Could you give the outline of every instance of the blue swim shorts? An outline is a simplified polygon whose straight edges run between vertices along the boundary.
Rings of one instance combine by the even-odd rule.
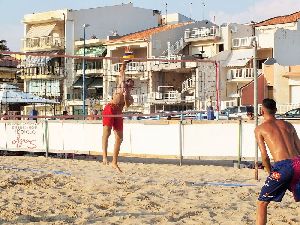
[[[269,202],[271,201],[280,202],[285,194],[286,190],[290,190],[293,194],[296,202],[300,201],[300,158],[298,155],[297,157],[276,162],[273,166],[270,174],[267,178],[265,183],[261,190],[258,200],[263,201]]]

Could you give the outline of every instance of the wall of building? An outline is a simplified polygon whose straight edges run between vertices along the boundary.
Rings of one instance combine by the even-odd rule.
[[[278,105],[280,105],[289,104],[290,100],[290,94],[288,82],[288,78],[283,77],[283,74],[290,71],[289,70],[288,67],[283,67],[277,63],[275,64],[274,65],[274,78],[273,95]]]
[[[256,27],[255,30],[255,35],[258,36],[258,46],[261,48],[275,48],[275,41],[274,37],[276,32],[278,29],[297,30],[297,23],[293,22],[294,23],[279,24],[266,26]]]
[[[247,85],[243,88],[241,90],[241,104],[244,105],[254,105],[254,83],[253,81]],[[258,104],[262,104],[262,100],[265,98],[266,94],[266,84],[267,82],[263,74],[258,77]]]
[[[196,22],[179,27],[169,30],[152,35],[151,39],[152,47],[152,56],[161,56],[162,53],[168,48],[168,44],[166,43],[170,42],[171,44],[172,45],[179,40],[184,37],[184,33],[186,29],[198,28],[205,27],[210,27],[214,25],[214,24],[209,21],[204,20],[206,21],[202,21]]]
[[[290,65],[299,65],[300,63],[300,47],[299,43],[300,37],[300,30],[298,31],[280,29],[278,30],[277,30],[275,34],[274,53],[274,57],[278,63],[278,64],[287,66]]]
[[[113,31],[116,31],[118,35],[124,35],[138,31],[143,30],[154,27],[158,25],[158,14],[153,15],[153,10],[134,7],[132,3],[128,3],[130,4],[126,4],[111,6],[101,7],[89,9],[74,10],[70,12],[70,19],[74,19],[74,36],[76,41],[83,37],[83,24],[88,24],[90,25],[86,30],[87,39],[91,38],[92,35],[94,35],[98,38],[103,39],[112,34]]]
[[[185,16],[181,14],[177,13],[170,13],[172,14],[162,15],[161,18],[163,23],[165,24],[167,21],[167,24],[174,24],[183,22],[192,21],[192,19]]]
[[[267,85],[272,86],[274,86],[274,66],[272,65],[264,65],[263,68],[263,73],[266,79],[267,83]]]

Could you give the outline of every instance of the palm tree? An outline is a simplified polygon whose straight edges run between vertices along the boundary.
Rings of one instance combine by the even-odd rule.
[[[0,51],[8,51],[9,49],[7,46],[7,41],[5,40],[0,40]]]
[[[7,44],[6,40],[0,40],[0,52],[3,51],[9,51],[9,49],[6,44]],[[4,57],[2,56],[4,55],[0,54],[0,58]]]

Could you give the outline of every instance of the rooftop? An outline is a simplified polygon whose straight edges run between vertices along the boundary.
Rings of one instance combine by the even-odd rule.
[[[265,26],[278,24],[282,24],[296,22],[300,19],[300,11],[287,15],[281,16],[279,16],[265,20],[256,24],[255,26],[257,27],[261,26]]]
[[[133,33],[108,41],[107,44],[119,42],[135,41],[140,40],[147,40],[154,34],[165,31],[177,28],[191,23],[192,22],[183,22],[185,23],[172,24],[151,28],[141,31]]]

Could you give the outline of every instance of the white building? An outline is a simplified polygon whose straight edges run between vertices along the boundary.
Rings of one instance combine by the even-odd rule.
[[[54,55],[73,55],[75,49],[74,45],[75,41],[82,40],[83,36],[83,24],[90,24],[86,29],[86,39],[95,38],[104,39],[108,36],[115,35],[122,35],[157,26],[160,20],[160,16],[157,10],[146,9],[134,7],[132,3],[126,4],[86,9],[75,10],[69,9],[29,14],[24,16],[23,22],[24,26],[23,52],[29,53],[48,54],[52,55],[49,57],[40,57],[38,56],[28,57],[23,64],[22,78],[24,79],[24,90],[30,92],[47,97],[52,97],[62,102],[65,108],[68,99],[72,99],[72,85],[74,81],[73,71],[74,61],[60,58]]]

